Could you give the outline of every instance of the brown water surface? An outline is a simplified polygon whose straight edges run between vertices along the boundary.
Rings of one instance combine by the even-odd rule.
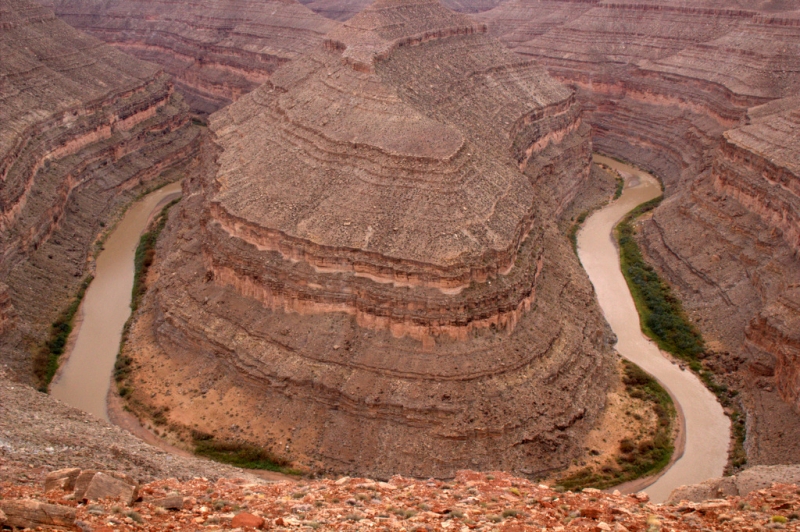
[[[710,478],[722,476],[727,459],[730,430],[730,423],[717,399],[691,371],[682,369],[663,355],[655,343],[645,337],[641,331],[638,313],[621,270],[618,250],[612,235],[612,229],[626,213],[642,203],[659,196],[661,192],[660,185],[654,177],[639,169],[606,157],[595,155],[595,160],[619,171],[626,183],[621,197],[588,218],[583,228],[578,234],[578,255],[595,289],[602,311],[618,338],[616,348],[622,356],[638,365],[655,377],[671,394],[684,414],[685,446],[683,455],[661,476],[645,490],[654,502],[663,502],[673,489],[682,485],[699,483]]]
[[[141,235],[145,229],[152,214],[164,204],[180,195],[181,183],[174,183],[153,192],[131,205],[107,239],[97,259],[95,277],[87,291],[80,310],[79,325],[73,332],[74,346],[51,386],[51,395],[68,404],[108,421],[106,399],[111,383],[111,376],[120,344],[122,329],[129,316],[134,272],[134,255]]]

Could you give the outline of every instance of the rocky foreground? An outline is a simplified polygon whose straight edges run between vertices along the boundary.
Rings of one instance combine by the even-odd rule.
[[[796,485],[778,484],[740,496],[696,502],[683,501],[660,505],[649,504],[646,494],[625,495],[588,490],[582,493],[562,492],[502,473],[459,472],[452,481],[423,481],[394,476],[388,483],[345,477],[335,480],[303,481],[266,484],[227,479],[214,482],[200,477],[183,483],[174,479],[157,481],[140,487],[132,506],[111,498],[92,500],[103,489],[112,496],[111,485],[125,483],[111,476],[93,472],[76,477],[78,469],[49,475],[46,493],[43,481],[32,487],[0,482],[0,522],[7,526],[57,528],[72,530],[208,530],[233,529],[410,530],[589,530],[593,531],[722,530],[752,531],[770,529],[799,530],[800,492]],[[80,480],[88,478],[92,481],[88,485]],[[124,490],[124,498],[133,492]]]

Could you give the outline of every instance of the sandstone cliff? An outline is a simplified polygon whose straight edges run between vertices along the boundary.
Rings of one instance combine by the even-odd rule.
[[[793,3],[716,1],[695,2],[603,1],[570,2],[513,0],[475,17],[516,51],[545,64],[552,75],[576,87],[592,128],[596,150],[630,160],[656,173],[665,181],[667,200],[642,227],[642,243],[651,259],[673,284],[703,332],[715,356],[708,362],[733,385],[746,391],[743,401],[750,415],[748,446],[751,463],[773,463],[800,459],[800,426],[797,371],[797,281],[800,277],[797,242],[800,203],[798,183],[797,100],[792,98],[800,89],[800,19]]]
[[[176,84],[195,113],[208,114],[235,100],[263,83],[276,68],[295,57],[319,45],[323,35],[335,27],[336,23],[314,13],[294,0],[248,1],[222,2],[218,0],[177,4],[161,0],[105,1],[42,0],[43,4],[51,6],[59,17],[75,27],[85,31],[138,58],[158,64],[175,79]]]
[[[340,21],[345,21],[351,18],[372,3],[372,0],[299,0],[310,9],[319,14],[327,18]],[[477,13],[491,9],[496,6],[504,0],[443,0],[442,4],[451,10],[463,13]]]
[[[166,171],[176,167],[197,150],[198,129],[188,125],[187,109],[167,78],[156,66],[136,60],[68,26],[49,10],[26,0],[8,0],[0,4],[0,193],[0,359],[20,380],[31,381],[31,353],[44,341],[48,326],[66,305],[87,272],[92,243],[112,214],[127,200]]]
[[[610,335],[594,302],[590,285],[555,221],[588,177],[592,149],[573,92],[484,34],[484,27],[431,1],[380,0],[327,36],[324,47],[274,72],[267,83],[211,117],[216,146],[207,145],[160,247],[158,276],[132,334],[127,355],[142,363],[131,382],[141,413],[161,412],[168,426],[212,433],[218,438],[249,441],[313,466],[387,477],[396,472],[418,476],[451,476],[461,467],[510,469],[531,475],[563,466],[582,451],[581,441],[600,413],[611,374]]]

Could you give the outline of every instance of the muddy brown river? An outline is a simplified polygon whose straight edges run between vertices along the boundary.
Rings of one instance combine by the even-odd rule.
[[[120,344],[123,327],[129,316],[134,272],[134,254],[141,235],[145,229],[152,214],[168,202],[180,195],[181,183],[174,183],[153,192],[131,205],[107,239],[101,252],[97,258],[95,277],[86,293],[79,312],[78,323],[72,334],[73,347],[51,386],[51,395],[68,404],[107,420],[107,397],[110,386],[113,369]]]
[[[682,485],[699,483],[710,478],[722,476],[726,462],[729,443],[730,423],[715,397],[691,371],[682,369],[664,356],[654,342],[645,337],[641,331],[638,313],[620,268],[619,254],[612,233],[613,228],[625,214],[640,204],[661,195],[661,189],[656,179],[644,171],[609,158],[595,155],[595,160],[619,171],[626,183],[621,198],[589,217],[578,236],[578,255],[595,288],[602,311],[618,338],[616,348],[622,356],[638,365],[655,377],[670,393],[683,414],[685,442],[683,455],[661,476],[645,490],[654,502],[663,502],[674,488]]]

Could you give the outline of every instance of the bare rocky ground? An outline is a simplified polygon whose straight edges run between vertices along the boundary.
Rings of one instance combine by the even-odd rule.
[[[9,523],[30,515],[44,520],[59,516],[65,529],[86,531],[271,529],[276,530],[378,530],[453,531],[486,530],[511,531],[538,530],[612,531],[711,530],[723,531],[799,530],[800,492],[796,485],[778,484],[760,488],[748,494],[700,502],[679,501],[668,505],[651,505],[645,493],[626,496],[592,491],[581,493],[561,492],[502,473],[479,473],[461,470],[452,481],[414,480],[396,476],[385,482],[349,477],[300,483],[254,484],[242,479],[216,481],[198,477],[182,483],[172,478],[147,484],[138,489],[141,501],[130,507],[111,499],[84,502],[70,490],[55,489],[44,494],[42,482],[29,486],[0,482],[0,505]]]
[[[120,471],[142,481],[171,477],[185,480],[200,475],[211,479],[246,476],[253,482],[256,478],[238,469],[201,459],[175,456],[146,444],[124,430],[64,404],[26,385],[11,381],[4,371],[0,368],[0,481],[17,483],[23,485],[37,482],[44,471],[76,466],[88,468]]]

